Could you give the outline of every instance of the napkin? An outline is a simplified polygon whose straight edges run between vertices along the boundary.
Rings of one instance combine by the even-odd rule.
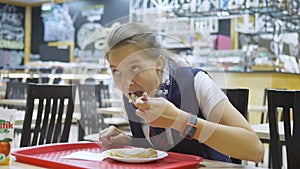
[[[77,151],[79,152],[75,152],[71,154],[64,156],[61,158],[70,159],[77,159],[82,160],[97,161],[101,161],[108,157],[109,152],[108,151],[104,151],[101,153],[97,153],[85,151]]]

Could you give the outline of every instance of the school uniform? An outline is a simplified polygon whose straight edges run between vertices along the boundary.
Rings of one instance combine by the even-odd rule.
[[[129,121],[133,137],[133,142],[135,146],[146,147],[151,147],[155,149],[158,149],[167,151],[176,152],[200,156],[206,159],[228,162],[231,162],[230,158],[227,156],[196,140],[189,140],[180,136],[179,131],[172,129],[153,128],[144,122],[145,121],[135,114],[136,109],[133,105],[128,102],[128,98],[124,97],[124,104]],[[173,63],[169,63],[169,70],[168,68],[169,79],[167,82],[161,84],[159,89],[156,95],[158,97],[164,97],[171,102],[176,106],[182,110],[188,112],[197,116],[201,118],[205,118],[201,112],[197,99],[195,92],[194,83],[194,77],[198,72],[203,70],[199,69],[195,69],[188,67],[180,67]],[[154,136],[148,135],[148,131],[152,131],[152,130],[156,131],[159,136],[162,136],[168,145],[162,145],[153,143],[158,141],[150,139]]]

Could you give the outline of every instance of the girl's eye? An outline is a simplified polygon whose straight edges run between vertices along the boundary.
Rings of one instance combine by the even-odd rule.
[[[138,66],[132,66],[131,69],[132,72],[138,72],[140,69],[140,67]]]
[[[117,76],[121,74],[121,72],[119,70],[115,69],[112,71],[113,75]]]

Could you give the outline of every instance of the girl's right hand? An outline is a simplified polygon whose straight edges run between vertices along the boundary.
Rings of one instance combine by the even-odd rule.
[[[120,130],[116,127],[115,126],[111,126],[105,129],[100,131],[99,134],[99,139],[102,143],[102,146],[107,149],[115,148],[126,145],[131,145],[132,143],[132,137],[127,135]]]

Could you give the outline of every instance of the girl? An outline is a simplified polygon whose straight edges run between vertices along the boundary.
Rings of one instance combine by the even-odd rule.
[[[144,25],[137,23],[127,23],[113,29],[110,32],[107,39],[108,51],[105,56],[109,62],[115,84],[121,90],[124,95],[124,103],[130,126],[132,136],[125,135],[122,131],[112,126],[101,131],[99,138],[105,147],[109,148],[116,145],[129,145],[145,147],[152,147],[156,149],[165,150],[189,154],[198,155],[208,159],[230,162],[230,157],[257,162],[262,160],[264,152],[264,148],[258,137],[246,120],[230,102],[221,89],[216,86],[208,74],[203,70],[190,67],[188,64],[182,64],[182,59],[176,55],[163,48],[156,38],[154,32]]]

